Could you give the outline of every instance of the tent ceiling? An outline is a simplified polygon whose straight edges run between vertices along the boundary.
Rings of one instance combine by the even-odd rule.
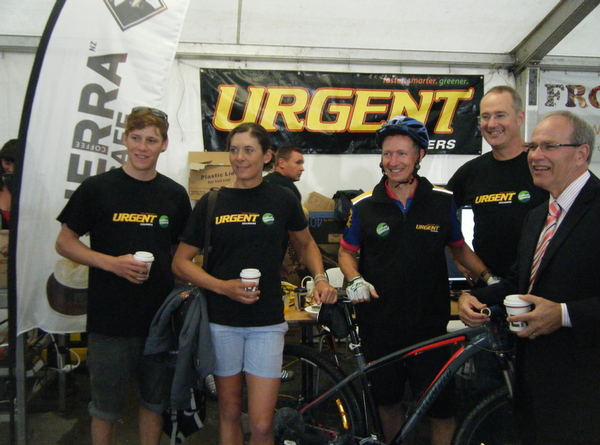
[[[218,7],[206,0],[191,0],[178,51],[180,56],[227,59],[300,60],[352,61],[357,63],[458,66],[463,65],[511,68],[517,71],[531,64],[596,70],[600,63],[600,46],[592,44],[599,39],[600,0],[506,0],[494,2],[487,0],[422,0],[418,2],[403,0],[305,0],[301,3],[276,0],[219,0]],[[2,0],[0,15],[0,50],[34,50],[55,0]]]

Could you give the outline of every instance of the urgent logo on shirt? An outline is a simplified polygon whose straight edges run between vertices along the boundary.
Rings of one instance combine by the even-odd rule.
[[[260,215],[256,213],[241,213],[239,214],[223,215],[215,218],[215,224],[217,225],[221,224],[234,223],[240,223],[243,225],[255,225],[257,222]]]
[[[139,223],[143,226],[153,226],[154,222],[158,215],[149,213],[115,213],[112,220],[116,222]],[[161,222],[161,226],[163,225]]]
[[[474,204],[495,203],[499,203],[504,204],[512,202],[513,198],[516,194],[516,192],[502,192],[498,193],[476,196]]]
[[[417,229],[415,230],[421,230],[433,232],[438,232],[440,228],[440,225],[438,224],[417,224],[415,228]]]

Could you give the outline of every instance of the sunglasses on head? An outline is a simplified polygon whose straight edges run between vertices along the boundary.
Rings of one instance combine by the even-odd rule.
[[[168,122],[168,115],[164,112],[158,109],[149,107],[139,106],[141,107],[136,107],[132,108],[132,113],[136,113],[147,110],[157,117],[163,119]]]

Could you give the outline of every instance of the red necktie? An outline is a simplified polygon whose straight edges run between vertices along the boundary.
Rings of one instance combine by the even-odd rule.
[[[530,293],[542,258],[550,241],[554,234],[556,227],[557,221],[561,211],[561,209],[555,199],[550,205],[549,213],[544,230],[536,249],[532,266],[529,284],[529,291]]]

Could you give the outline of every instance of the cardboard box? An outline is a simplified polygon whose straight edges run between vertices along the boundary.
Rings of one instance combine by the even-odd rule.
[[[7,279],[8,257],[9,231],[8,229],[0,230],[0,289],[7,289]]]
[[[334,200],[316,192],[311,192],[308,197],[305,201],[304,206],[309,212],[331,212],[334,210],[335,206]]]
[[[189,152],[189,167],[190,171],[189,178],[189,191],[190,199],[195,200],[199,199],[212,188],[224,186],[232,181],[234,174],[229,161],[229,152]]]
[[[320,250],[323,257],[323,260],[326,268],[333,267],[337,267],[337,256],[339,248],[339,244],[343,234],[346,223],[335,221],[333,211],[321,211],[317,212],[309,212],[309,230]]]
[[[333,211],[320,211],[318,212],[309,212],[309,230],[317,244],[339,244],[341,238],[345,227],[345,223],[335,221]]]

